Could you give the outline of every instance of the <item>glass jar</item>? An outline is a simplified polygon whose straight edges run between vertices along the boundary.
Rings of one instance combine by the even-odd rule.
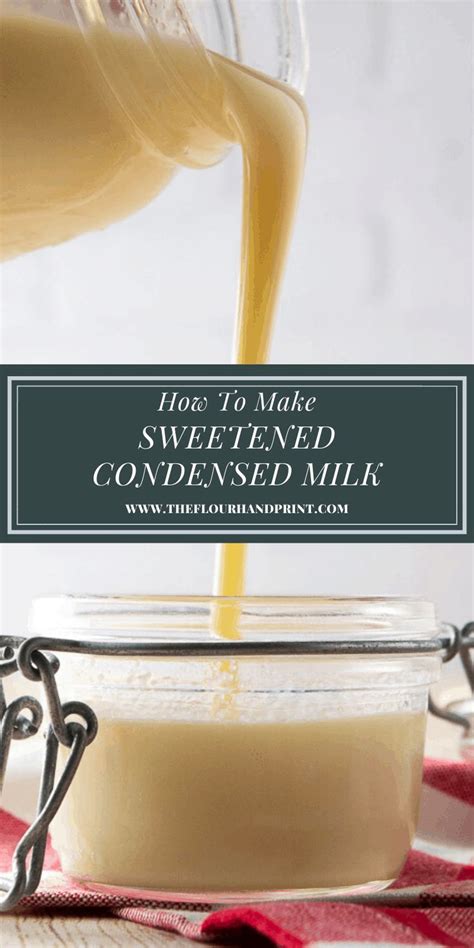
[[[429,603],[402,599],[248,598],[241,599],[134,597],[66,597],[36,600],[31,613],[30,634],[50,637],[49,647],[61,657],[57,680],[62,700],[86,701],[99,717],[98,737],[87,749],[53,826],[52,835],[64,872],[87,887],[124,892],[138,897],[209,903],[367,892],[385,888],[398,876],[414,838],[420,796],[428,687],[439,675],[441,655],[434,609]],[[225,641],[214,632],[222,610],[231,610],[238,639]]]

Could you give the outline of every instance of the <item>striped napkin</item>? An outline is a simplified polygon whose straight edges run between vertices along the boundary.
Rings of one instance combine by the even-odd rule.
[[[149,901],[145,902],[83,890],[61,877],[58,858],[49,844],[46,856],[46,870],[40,890],[24,901],[17,912],[51,913],[70,910],[77,914],[84,912],[119,918],[154,928],[180,933],[185,938],[200,942],[227,941],[243,946],[254,941],[255,933],[265,936],[273,944],[282,948],[300,948],[327,945],[400,945],[440,945],[455,948],[474,948],[474,865],[456,863],[417,851],[412,851],[397,883],[388,891],[356,900],[293,902],[248,905],[216,910],[203,906],[185,907]],[[424,785],[446,798],[446,812],[451,820],[461,818],[474,846],[474,762],[452,762],[429,760],[425,764]],[[25,824],[0,810],[0,872],[8,870],[15,843],[25,828]],[[197,921],[196,910],[202,911]]]

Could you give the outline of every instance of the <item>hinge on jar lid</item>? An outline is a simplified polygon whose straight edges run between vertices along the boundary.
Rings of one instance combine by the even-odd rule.
[[[429,711],[437,717],[462,728],[461,745],[461,752],[464,757],[474,758],[474,664],[471,651],[474,647],[474,622],[469,622],[461,630],[453,625],[443,625],[443,631],[450,634],[452,643],[443,657],[443,661],[448,661],[459,655],[468,683],[471,692],[469,697],[449,702],[446,706],[440,707],[429,695]]]

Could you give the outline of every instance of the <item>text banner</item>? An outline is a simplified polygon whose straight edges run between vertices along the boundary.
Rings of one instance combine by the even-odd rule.
[[[467,433],[472,412],[472,368],[464,366],[326,366],[322,369],[310,366],[174,366],[4,366],[2,387],[6,435],[3,540],[72,541],[279,541],[472,541],[468,503],[468,469],[473,470]]]

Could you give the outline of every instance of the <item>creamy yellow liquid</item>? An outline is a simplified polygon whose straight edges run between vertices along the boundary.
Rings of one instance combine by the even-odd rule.
[[[232,142],[240,142],[243,154],[244,178],[242,264],[236,353],[239,362],[263,362],[267,357],[270,325],[279,286],[304,165],[307,117],[301,96],[281,84],[185,42],[155,34],[147,44],[130,32],[118,33],[99,26],[89,30],[87,43],[79,29],[43,17],[0,16],[1,58],[0,121],[2,132],[0,160],[2,258],[6,258],[65,240],[124,217],[150,201],[164,187],[179,166],[206,167],[221,159]]]
[[[107,884],[181,894],[209,895],[226,892],[338,888],[397,878],[416,831],[426,715],[402,713],[303,723],[190,723],[101,720],[97,739],[87,751],[54,825],[53,842],[59,851],[65,873]]]
[[[272,323],[304,167],[307,124],[304,103],[298,94],[280,83],[186,42],[154,34],[147,44],[130,32],[116,33],[98,25],[89,30],[86,42],[79,28],[44,18],[13,15],[0,17],[1,53],[0,122],[2,130],[0,176],[1,207],[0,254],[6,258],[60,242],[124,217],[151,201],[168,182],[179,166],[206,167],[221,159],[231,143],[238,142],[242,148],[244,177],[240,292],[235,338],[235,359],[242,363],[261,363],[267,359]],[[216,591],[221,595],[241,595],[244,589],[246,547],[225,545],[218,554]],[[225,624],[218,613],[215,626],[221,635],[233,638],[238,617],[227,611]]]
[[[55,823],[54,838],[65,872],[97,882],[185,894],[245,890],[337,888],[393,879],[399,872],[415,831],[423,751],[424,714],[380,714],[350,719],[268,723],[235,721],[233,697],[238,689],[236,662],[217,664],[221,697],[211,720],[187,722],[100,719],[99,737],[87,750]],[[78,28],[40,17],[0,16],[1,49],[0,250],[4,259],[67,240],[125,217],[154,199],[180,166],[205,168],[222,159],[231,143],[241,144],[244,176],[241,275],[235,349],[236,362],[259,363],[267,359],[272,323],[303,170],[306,138],[306,116],[301,96],[280,84],[198,47],[160,35],[146,43],[130,32],[112,32],[98,25],[90,29],[86,41]],[[216,576],[218,593],[237,597],[244,588],[245,546],[222,546]],[[231,639],[238,636],[238,606],[215,611],[215,629]]]

